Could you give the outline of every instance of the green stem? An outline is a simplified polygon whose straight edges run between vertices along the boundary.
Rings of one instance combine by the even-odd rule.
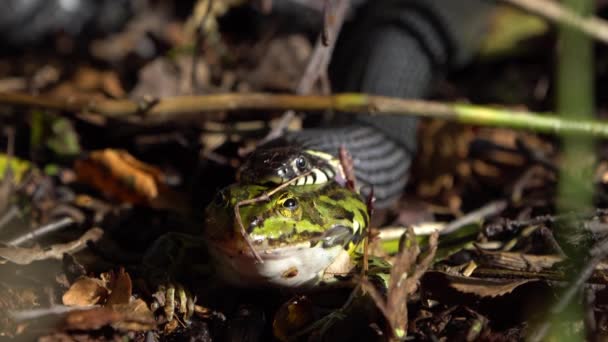
[[[592,120],[594,113],[593,43],[590,38],[571,27],[560,26],[558,33],[558,54],[556,98],[557,111],[564,120],[579,121]],[[558,212],[566,212],[585,209],[592,206],[592,191],[585,184],[591,182],[596,161],[594,153],[594,138],[588,135],[578,136],[562,134],[563,156],[560,167],[557,201]],[[560,306],[556,305],[552,310],[553,316],[549,322],[549,339],[557,341],[566,340],[584,340],[584,332],[571,330],[572,323],[582,321],[584,309],[579,299],[574,298]],[[591,242],[583,238],[577,240],[572,238],[586,234],[577,222],[568,222],[562,225],[554,225],[554,235],[575,266],[583,264]],[[594,11],[594,0],[562,0],[563,5],[581,16],[591,15]],[[581,275],[574,274],[572,280]]]

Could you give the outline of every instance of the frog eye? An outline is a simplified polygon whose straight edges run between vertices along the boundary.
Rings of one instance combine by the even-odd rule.
[[[283,202],[282,206],[287,209],[291,210],[295,210],[298,206],[298,201],[294,198],[288,198]]]
[[[307,170],[306,169],[308,164],[306,159],[304,157],[300,156],[295,160],[295,164],[297,168],[301,171]]]

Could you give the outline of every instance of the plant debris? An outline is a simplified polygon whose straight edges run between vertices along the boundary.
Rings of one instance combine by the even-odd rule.
[[[235,288],[219,282],[218,270],[208,263],[210,251],[200,243],[204,209],[226,185],[233,183],[247,153],[290,130],[324,126],[338,116],[329,109],[386,113],[373,100],[395,101],[369,94],[364,103],[346,95],[332,96],[330,65],[333,50],[341,48],[340,33],[349,29],[358,1],[126,1],[132,10],[118,26],[96,30],[103,20],[77,30],[52,29],[33,43],[7,41],[0,56],[0,336],[17,340],[129,340],[144,341],[199,340],[437,340],[505,340],[542,339],[555,328],[568,338],[584,331],[591,340],[608,338],[608,266],[606,262],[608,225],[608,151],[604,142],[597,145],[597,165],[589,166],[582,160],[564,176],[564,145],[553,136],[529,131],[457,123],[434,118],[421,121],[407,188],[391,208],[375,208],[373,187],[367,203],[372,216],[363,253],[351,259],[345,252],[314,291]],[[501,7],[496,13],[492,29],[476,60],[436,82],[430,95],[438,109],[454,103],[497,104],[509,110],[553,111],[554,76],[551,63],[557,43],[549,25],[538,17]],[[234,234],[241,234],[261,268],[265,251],[255,249],[239,210],[250,205],[259,205],[296,182],[297,178],[230,206],[234,211]],[[594,193],[592,205],[565,212],[558,202],[559,183],[565,176],[578,180],[577,188]],[[596,46],[597,111],[602,119],[607,112],[605,45]],[[348,189],[356,191],[357,170],[361,162],[343,146],[337,152]],[[297,112],[287,104],[290,100],[315,111]],[[283,14],[285,3],[297,3],[296,13]],[[188,237],[179,244],[163,244],[173,236]],[[270,94],[274,110],[259,110]],[[599,1],[597,14],[605,16],[606,3]],[[576,305],[579,315],[562,319]],[[186,260],[185,265],[174,266],[175,259]],[[421,45],[427,54],[436,48]],[[99,1],[111,7],[119,2]],[[5,33],[0,16],[0,36]],[[198,95],[209,95],[202,104]],[[329,280],[341,280],[334,288]],[[248,95],[234,101],[233,95]]]

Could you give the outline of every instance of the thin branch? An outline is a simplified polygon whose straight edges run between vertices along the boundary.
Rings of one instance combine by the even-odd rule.
[[[35,240],[50,233],[60,230],[69,226],[76,222],[73,218],[69,217],[64,217],[58,220],[39,227],[34,230],[23,235],[21,235],[7,242],[7,245],[12,246],[18,246],[28,241]]]
[[[208,21],[211,16],[212,9],[214,4],[214,0],[208,0],[205,12],[198,25],[196,29],[195,35],[195,39],[194,50],[192,56],[192,63],[191,78],[192,92],[196,94],[200,90],[200,85],[198,81],[198,63],[202,54],[203,44],[205,38],[205,34],[204,29]]]
[[[564,311],[572,301],[577,293],[583,288],[583,286],[592,275],[596,268],[600,263],[608,254],[608,239],[603,239],[598,245],[591,249],[590,254],[592,257],[584,266],[580,272],[576,275],[554,305],[550,310],[553,315],[558,314]],[[543,341],[551,326],[551,320],[545,320],[542,324],[535,329],[529,337],[529,341]]]
[[[544,0],[502,0],[505,2],[520,8],[526,11],[540,16],[551,21],[561,24],[569,26],[586,34],[601,42],[608,44],[608,22],[595,16],[584,17],[571,11],[565,7],[561,5],[556,1]]]
[[[55,259],[61,259],[65,253],[75,253],[82,250],[87,247],[87,243],[91,241],[95,242],[100,240],[104,233],[102,229],[95,227],[87,231],[77,239],[69,242],[56,244],[44,247],[36,246],[30,248],[26,248],[11,246],[4,247],[0,246],[0,260],[5,259],[13,263],[21,265],[26,265],[38,260]]]
[[[300,95],[309,94],[312,90],[315,83],[323,77],[327,72],[328,66],[331,59],[337,39],[342,27],[347,12],[350,6],[350,0],[324,0],[324,23],[321,34],[316,41],[315,47],[310,57],[307,65],[294,92]],[[267,134],[258,144],[261,145],[282,135],[296,115],[294,110],[288,110],[282,116],[276,127]],[[330,2],[337,1],[335,6]]]
[[[234,209],[234,215],[240,228],[240,232],[248,247],[256,259],[260,263],[264,263],[264,262],[260,255],[256,250],[244,226],[240,213],[240,207],[242,206],[254,204],[256,203],[269,201],[272,195],[286,187],[287,187],[294,183],[298,180],[311,174],[313,171],[309,171],[298,176],[293,178],[286,182],[279,185],[271,190],[272,191],[262,193],[261,195],[254,198],[249,199],[240,201],[235,204]]]
[[[325,18],[323,32],[318,39],[313,52],[301,79],[296,89],[296,94],[303,94],[310,93],[314,84],[322,75],[326,71],[329,64],[330,58],[333,52],[337,38],[341,30],[343,22],[349,7],[350,0],[337,0],[335,6],[329,2],[336,0],[326,0],[327,4],[327,8],[325,11]]]
[[[16,93],[0,93],[0,105],[8,105],[18,107],[35,108],[74,112],[96,113],[112,119],[133,120],[140,123],[158,123],[195,118],[204,119],[203,113],[214,113],[220,111],[255,110],[283,110],[292,109],[304,111],[314,111],[331,110],[349,113],[367,113],[371,115],[383,115],[387,114],[413,116],[449,120],[465,124],[528,130],[550,134],[562,134],[583,135],[608,138],[608,122],[597,120],[577,120],[563,119],[549,113],[544,114],[507,109],[486,107],[474,105],[396,98],[355,93],[344,93],[332,95],[281,95],[262,93],[230,94],[218,94],[195,96],[181,96],[164,98],[142,113],[137,103],[129,100],[115,100],[89,101],[69,99],[60,99],[33,96]]]
[[[463,227],[473,223],[479,222],[489,217],[494,216],[500,213],[506,209],[508,204],[506,200],[498,200],[489,203],[480,208],[469,213],[451,222],[443,228],[439,234],[444,235],[452,233]]]

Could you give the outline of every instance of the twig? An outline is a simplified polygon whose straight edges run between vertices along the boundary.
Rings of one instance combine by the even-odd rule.
[[[415,292],[418,287],[420,279],[429,268],[432,263],[437,250],[438,242],[438,233],[431,234],[429,241],[429,250],[419,261],[420,249],[415,239],[411,226],[407,231],[405,238],[409,243],[399,253],[396,257],[391,271],[389,284],[386,299],[382,296],[369,280],[365,278],[361,280],[362,287],[367,291],[380,311],[385,317],[390,327],[393,341],[394,339],[402,340],[406,337],[408,322],[407,300],[409,295]]]
[[[608,254],[608,239],[605,239],[592,249],[590,253],[592,257],[590,261],[586,263],[585,267],[574,277],[570,284],[561,295],[558,300],[551,309],[551,313],[554,315],[558,314],[564,311],[568,306],[576,294],[581,288],[585,282],[589,279],[598,265]],[[551,320],[546,320],[532,333],[529,339],[531,341],[543,341],[550,328],[551,324]]]
[[[39,227],[34,230],[23,235],[17,237],[7,242],[8,245],[13,246],[18,246],[27,241],[39,239],[42,236],[61,229],[71,225],[76,222],[73,218],[69,217],[63,217],[61,219]]]
[[[214,0],[208,0],[205,13],[201,19],[199,23],[195,32],[195,41],[193,55],[192,53],[191,78],[192,92],[197,93],[199,89],[198,76],[198,62],[200,58],[202,51],[202,46],[205,35],[204,34],[204,29],[206,25],[214,4]]]
[[[241,234],[246,243],[254,256],[259,263],[264,263],[263,259],[255,249],[243,224],[240,214],[240,208],[241,206],[253,204],[265,201],[269,201],[271,196],[282,189],[290,185],[295,182],[299,179],[306,176],[310,175],[313,171],[309,171],[293,178],[286,182],[279,185],[270,191],[269,192],[265,192],[259,196],[251,199],[244,200],[237,202],[234,208],[234,214],[238,224],[240,228]]]
[[[354,161],[351,155],[344,145],[341,145],[338,150],[339,162],[339,166],[342,170],[344,174],[345,182],[345,187],[352,191],[356,191],[357,187],[354,166]],[[370,198],[374,196],[372,195]]]
[[[19,208],[15,205],[11,205],[7,211],[0,216],[0,231],[13,219],[18,216],[19,216],[20,212]]]
[[[324,25],[322,29],[322,33],[317,40],[313,51],[306,67],[295,90],[295,93],[301,95],[309,94],[312,90],[314,85],[327,71],[330,59],[334,49],[337,38],[341,30],[343,22],[349,7],[350,0],[324,0]],[[292,121],[295,117],[295,110],[289,110],[284,113],[279,122],[274,129],[269,132],[267,136],[260,140],[259,145],[263,144],[282,135]],[[332,6],[331,1],[337,1],[337,6]]]
[[[600,120],[579,120],[563,119],[554,115],[480,106],[369,95],[360,93],[343,93],[332,95],[282,95],[262,93],[232,94],[217,94],[194,96],[179,96],[162,99],[145,113],[141,113],[141,119],[135,116],[140,113],[137,103],[129,100],[91,100],[61,99],[33,96],[17,93],[0,93],[0,104],[20,107],[45,109],[72,112],[83,112],[99,114],[112,119],[134,120],[141,123],[156,123],[206,117],[202,114],[223,111],[252,110],[283,110],[292,109],[306,111],[332,110],[348,113],[367,113],[371,115],[384,115],[389,114],[441,119],[472,125],[531,130],[540,133],[581,135],[608,138],[608,123]]]
[[[608,215],[608,209],[602,208],[598,208],[593,211],[579,212],[566,213],[558,215],[541,215],[525,220],[513,220],[505,219],[500,222],[487,225],[484,229],[484,234],[489,238],[493,238],[504,232],[508,232],[525,227],[537,225],[572,221],[573,220],[588,221],[595,218]],[[579,224],[586,224],[585,221]]]
[[[328,2],[337,1],[335,7],[328,3],[326,9],[324,26],[323,30],[324,34],[321,34],[317,41],[313,52],[301,79],[296,89],[296,94],[304,94],[309,93],[312,89],[314,84],[327,69],[332,54],[334,49],[337,38],[341,30],[343,22],[349,7],[350,0],[325,0]],[[323,39],[327,39],[326,43]],[[324,38],[325,34],[328,37]]]
[[[82,236],[75,240],[69,242],[51,245],[44,248],[37,246],[30,248],[25,248],[12,246],[4,247],[0,247],[0,260],[5,259],[16,264],[25,265],[29,264],[33,261],[51,259],[62,259],[65,253],[75,253],[87,247],[87,241],[98,241],[103,235],[103,230],[99,228],[95,227],[85,232]]]
[[[507,200],[498,200],[488,203],[488,204],[461,217],[449,223],[445,228],[441,230],[440,234],[443,235],[449,234],[469,224],[473,223],[478,222],[490,216],[496,215],[503,211],[507,206]]]
[[[21,310],[9,311],[9,315],[15,320],[19,322],[29,320],[38,319],[45,316],[52,315],[60,315],[71,312],[76,311],[90,309],[94,307],[98,307],[97,305],[85,306],[70,306],[56,305],[51,307],[45,308],[41,308]]]
[[[561,5],[557,1],[541,0],[502,0],[505,2],[542,17],[560,24],[566,25],[578,30],[588,35],[601,42],[608,44],[608,22],[595,16],[584,17],[571,11],[565,7]]]

